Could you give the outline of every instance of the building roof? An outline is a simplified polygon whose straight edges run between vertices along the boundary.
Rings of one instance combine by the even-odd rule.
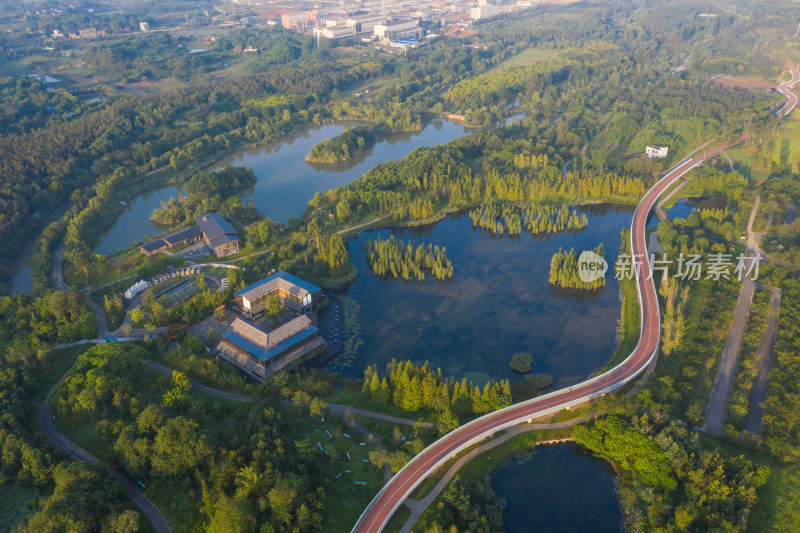
[[[318,332],[317,328],[313,327],[309,318],[305,315],[301,315],[276,329],[268,333],[252,325],[237,318],[232,322],[232,329],[222,334],[224,339],[261,360],[265,362]]]
[[[239,236],[235,229],[217,213],[212,213],[199,217],[196,221],[198,227],[209,242],[211,246],[215,248],[228,242],[239,241]]]
[[[276,290],[281,289],[288,293],[293,295],[302,300],[305,295],[319,292],[321,289],[315,285],[299,278],[284,271],[279,271],[272,275],[246,287],[236,292],[235,296],[251,301],[268,294]]]
[[[156,251],[169,246],[169,245],[164,239],[160,238],[142,245],[140,248],[142,250],[149,253]]]
[[[171,246],[173,246],[187,240],[197,236],[200,234],[200,229],[195,226],[190,226],[175,231],[160,238]]]

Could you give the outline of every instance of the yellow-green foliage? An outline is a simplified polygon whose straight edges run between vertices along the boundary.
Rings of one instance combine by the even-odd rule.
[[[550,284],[558,287],[572,289],[597,289],[605,285],[605,276],[587,283],[581,279],[579,273],[579,266],[578,262],[579,256],[573,248],[567,252],[560,250],[552,257],[549,278]],[[601,244],[591,251],[600,256],[604,257],[603,245]]]
[[[413,246],[410,242],[404,243],[397,241],[393,236],[388,240],[366,241],[365,248],[367,262],[374,273],[379,276],[386,277],[423,280],[425,276],[425,271],[429,271],[436,279],[443,280],[453,277],[453,267],[451,261],[447,258],[446,249],[430,245],[423,245]]]

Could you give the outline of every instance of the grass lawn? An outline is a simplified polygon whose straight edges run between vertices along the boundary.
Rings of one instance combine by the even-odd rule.
[[[773,464],[769,467],[771,471],[766,485],[760,489],[758,501],[754,507],[749,518],[747,528],[747,532],[795,532],[800,522],[800,499],[796,497],[800,488],[800,465],[777,465]]]
[[[366,80],[362,82],[358,83],[346,90],[342,91],[342,96],[348,97],[360,92],[363,96],[367,88],[371,88],[370,92],[366,95],[373,97],[378,96],[388,88],[398,83],[399,79],[394,76],[383,76]]]
[[[0,486],[0,531],[11,532],[25,524],[29,518],[37,509],[35,502],[42,496],[37,488],[11,483],[2,483]]]
[[[489,72],[501,71],[516,67],[523,66],[533,63],[543,61],[559,53],[559,50],[533,48],[529,48],[509,58],[492,68]]]
[[[387,524],[383,531],[389,533],[398,533],[400,530],[410,517],[411,513],[410,509],[404,505],[403,505],[397,509]]]
[[[382,470],[363,459],[368,459],[369,451],[376,449],[369,442],[360,447],[360,443],[365,442],[361,434],[344,425],[336,417],[326,417],[325,422],[318,424],[319,431],[314,433],[319,437],[318,442],[335,457],[349,453],[351,458],[350,462],[345,457],[335,461],[337,468],[329,472],[334,484],[327,490],[328,500],[323,517],[323,531],[334,533],[351,530],[361,513],[384,484]],[[335,438],[330,440],[325,431],[326,427]],[[365,482],[367,485],[355,485],[356,482]],[[339,479],[334,479],[340,474]],[[350,434],[350,438],[344,436]]]

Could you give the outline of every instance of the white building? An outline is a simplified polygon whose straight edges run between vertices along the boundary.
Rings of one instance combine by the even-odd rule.
[[[356,28],[352,26],[337,25],[335,26],[320,28],[313,28],[314,36],[317,38],[323,37],[329,39],[340,39],[357,36]]]
[[[386,23],[386,17],[382,15],[362,15],[348,18],[346,21],[346,26],[355,27],[357,33],[373,33],[374,27],[378,24]]]
[[[646,153],[647,157],[652,158],[663,158],[667,156],[668,152],[668,146],[662,146],[650,145],[646,147]]]
[[[149,23],[147,22],[140,22],[139,25],[141,31],[144,32],[149,32],[150,30]]]
[[[141,280],[132,286],[124,293],[124,297],[128,300],[132,299],[138,294],[143,291],[149,286],[148,282],[144,281],[145,280]]]
[[[374,35],[381,39],[401,39],[406,37],[415,36],[419,34],[421,30],[416,20],[411,20],[409,21],[398,21],[381,24],[376,24],[374,27]]]
[[[470,18],[474,20],[486,19],[497,16],[499,12],[499,7],[496,5],[491,5],[488,4],[484,5],[480,5],[471,9],[470,12]]]

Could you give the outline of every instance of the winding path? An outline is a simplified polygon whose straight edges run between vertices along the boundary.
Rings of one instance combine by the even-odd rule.
[[[629,357],[608,372],[575,386],[560,390],[483,416],[451,432],[424,450],[403,467],[393,479],[382,488],[361,516],[352,531],[356,533],[376,533],[382,530],[398,507],[424,479],[460,451],[500,430],[580,404],[618,389],[639,375],[657,355],[660,343],[660,313],[658,300],[648,260],[643,260],[635,273],[642,317],[639,342]],[[663,192],[679,178],[697,166],[728,148],[728,144],[723,144],[679,165],[660,180],[645,194],[636,209],[631,226],[631,247],[634,257],[646,257],[646,224],[649,213]],[[800,81],[800,73],[792,67],[792,80],[781,85],[779,89],[789,100],[781,111],[783,117],[791,111],[797,103],[797,97],[786,88]]]
[[[56,428],[49,406],[49,400],[52,394],[61,384],[66,376],[62,376],[48,393],[41,406],[39,418],[40,425],[46,436],[68,455],[75,460],[87,462],[93,464],[100,463],[99,459],[69,439]],[[109,474],[123,485],[132,501],[138,506],[152,524],[154,529],[158,533],[171,533],[172,531],[166,519],[157,506],[149,499],[129,480],[106,465]]]
[[[343,417],[349,412],[355,415],[360,415],[379,420],[400,425],[413,426],[418,422],[414,420],[398,417],[364,409],[341,404],[333,404],[329,403],[328,408],[331,413],[338,416]],[[209,387],[193,381],[191,386],[196,390],[215,397],[240,402],[254,402],[252,397],[220,390]],[[147,364],[164,375],[171,377],[173,370],[155,361],[148,360]],[[287,400],[282,400],[281,405],[289,406],[295,404]],[[424,427],[433,427],[433,423],[425,422]]]

